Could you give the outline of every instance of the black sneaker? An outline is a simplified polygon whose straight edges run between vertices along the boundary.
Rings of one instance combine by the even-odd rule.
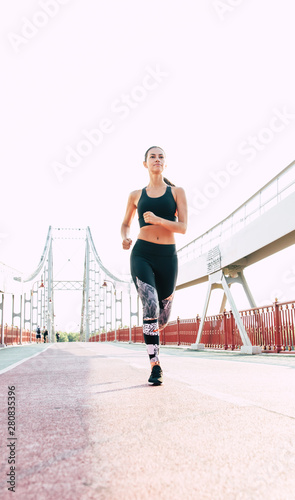
[[[161,385],[163,381],[163,373],[161,368],[160,365],[154,365],[152,369],[151,374],[148,380],[149,383],[155,385]]]

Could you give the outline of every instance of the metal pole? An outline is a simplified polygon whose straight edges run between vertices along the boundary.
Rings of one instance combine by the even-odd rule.
[[[102,331],[104,328],[104,321],[105,323],[104,316],[105,312],[104,297],[104,287],[101,286],[100,289],[101,296],[100,297],[100,334],[99,340],[101,339],[101,335]]]
[[[101,334],[100,333],[100,274],[99,270],[95,270],[95,293],[94,300],[95,328],[95,333]]]
[[[86,239],[86,252],[85,256],[86,268],[86,283],[85,288],[86,286],[85,293],[85,307],[86,311],[85,312],[86,316],[85,321],[86,319],[86,342],[90,341],[89,340],[89,245],[88,236]]]
[[[226,278],[222,272],[221,281],[222,285],[225,292],[235,319],[236,323],[238,327],[243,345],[244,346],[252,347],[252,345],[244,326],[241,319],[237,308],[234,301],[228,285],[227,282]]]
[[[139,300],[139,295],[137,295],[137,326],[139,326],[139,308],[140,306],[139,302],[140,298]]]
[[[37,327],[38,325],[41,329],[42,327],[42,290],[43,289],[39,290],[38,281],[37,283],[37,291],[36,289],[37,295]],[[41,283],[43,283],[43,275],[41,275]]]
[[[191,344],[191,348],[195,348],[203,350],[205,345],[200,343],[200,342],[202,335],[203,329],[205,322],[206,314],[207,312],[210,299],[212,290],[212,284],[209,280],[209,283],[206,296],[205,303],[203,310],[203,314],[201,318],[201,322],[199,328],[196,341],[195,344]]]
[[[240,271],[238,274],[240,278],[241,282],[247,297],[251,308],[256,308],[256,304],[245,277],[243,271]]]
[[[131,292],[131,284],[129,284],[129,309],[130,313],[129,326],[129,343],[133,342],[132,341],[132,333],[131,329],[132,315],[132,309]]]
[[[33,299],[33,288],[32,286],[31,292],[30,309],[30,343],[32,343],[32,323],[33,307],[33,303],[32,305]]]
[[[38,322],[39,318],[39,313],[38,315],[39,307],[38,287],[36,291],[34,291],[34,286],[36,282],[35,282],[32,287],[32,292],[31,290],[32,298],[32,306],[31,304],[32,312],[31,316],[32,320],[32,330],[36,331],[37,326],[39,326]],[[36,295],[36,305],[34,305],[34,295]],[[35,310],[35,315],[34,313]],[[35,316],[35,321],[34,319]]]
[[[4,293],[2,293],[2,298],[0,307],[1,313],[1,346],[3,347],[5,346],[4,341]]]
[[[275,327],[275,352],[279,353],[281,351],[282,345],[281,327],[280,322],[281,324],[280,317],[280,310],[279,305],[277,300],[276,298],[274,305],[274,309]]]
[[[115,305],[115,343],[117,340],[117,297],[116,284],[114,284],[114,289]],[[121,305],[121,309],[122,311],[122,307]],[[121,300],[118,301],[121,302]]]
[[[30,299],[27,299],[27,294],[25,291],[24,296],[24,320],[23,325],[24,323],[24,328],[27,329],[27,325],[29,322],[29,328],[31,328],[31,319],[30,317],[31,313],[31,291],[29,296],[30,298]],[[30,312],[29,319],[27,319],[27,306],[28,302],[30,305]],[[31,342],[31,334],[30,332],[30,337],[29,342]]]
[[[52,297],[51,310],[52,326],[52,334],[53,342],[56,342],[55,326],[54,321],[54,292],[52,287]]]
[[[41,317],[42,329],[44,325],[45,327],[46,315],[45,317],[46,311],[46,286],[45,284],[41,291],[42,301],[42,310]],[[46,269],[44,272],[44,281],[46,280]],[[44,282],[42,283],[44,284]]]
[[[105,340],[107,343],[108,339],[108,326],[110,323],[108,321],[108,291],[106,286],[104,293],[105,297]]]
[[[12,296],[12,326],[14,326],[14,293]]]
[[[52,238],[51,236],[50,243],[50,244],[48,256],[48,272],[47,277],[48,275],[47,290],[48,291],[47,298],[47,302],[48,322],[48,326],[47,324],[48,332],[48,341],[50,342],[54,342],[55,340],[52,335],[52,328],[53,320],[52,316],[53,306],[52,308],[53,302],[53,269],[52,246]]]
[[[96,334],[98,334],[98,339],[100,342],[101,328],[101,324],[100,303],[100,283],[98,283],[98,291],[96,301],[96,323],[97,327],[96,330]]]
[[[85,338],[84,340],[84,332],[85,312],[85,304],[86,284],[86,251],[85,251],[84,270],[83,284],[82,301],[81,317],[80,332],[80,341],[83,341],[87,339]]]
[[[107,331],[109,325],[109,329],[112,330],[112,309],[113,297],[112,290],[108,290],[106,286],[106,329]],[[109,313],[108,315],[108,311],[109,309]],[[109,300],[108,298],[109,295]],[[109,321],[108,319],[109,316]]]
[[[112,329],[113,309],[113,295],[114,295],[114,311],[115,331],[115,342],[117,339],[117,302],[122,302],[122,298],[117,300],[116,286],[116,282],[115,282],[105,279],[104,282],[103,286],[106,290],[106,296],[110,293],[111,293],[111,301],[110,306],[106,305],[106,310],[110,308],[110,321],[111,331]],[[109,292],[107,289],[107,282],[108,282],[112,285],[114,293],[112,295],[112,291]],[[122,314],[121,312],[121,316],[122,318]]]
[[[23,312],[23,296],[21,293],[20,300],[20,315],[19,313],[20,321],[20,344],[22,344],[22,333],[23,327],[22,329]]]

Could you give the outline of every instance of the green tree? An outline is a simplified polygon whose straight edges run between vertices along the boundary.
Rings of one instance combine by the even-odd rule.
[[[68,333],[68,341],[71,342],[79,342],[80,340],[80,333],[78,332],[74,333]]]
[[[69,341],[68,336],[69,335],[65,332],[59,332],[60,338],[59,337],[59,342],[67,342]]]

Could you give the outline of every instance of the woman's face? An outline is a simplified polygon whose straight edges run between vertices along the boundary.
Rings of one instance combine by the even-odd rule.
[[[160,148],[151,148],[148,153],[147,160],[143,162],[144,166],[150,171],[148,172],[156,174],[158,173],[162,173],[166,166],[166,160],[164,151]]]

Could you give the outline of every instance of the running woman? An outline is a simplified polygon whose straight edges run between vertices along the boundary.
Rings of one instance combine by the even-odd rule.
[[[162,148],[154,146],[147,150],[143,164],[149,175],[149,184],[145,188],[131,192],[128,200],[126,212],[121,228],[121,232],[123,249],[129,250],[132,244],[130,233],[130,227],[137,209],[140,228],[139,236],[131,252],[131,274],[143,307],[143,335],[151,365],[151,373],[148,382],[154,385],[160,385],[163,381],[163,374],[159,359],[159,333],[168,323],[176,284],[178,267],[174,233],[185,234],[187,226],[187,204],[184,190],[171,184],[163,175],[166,165],[166,157]]]

